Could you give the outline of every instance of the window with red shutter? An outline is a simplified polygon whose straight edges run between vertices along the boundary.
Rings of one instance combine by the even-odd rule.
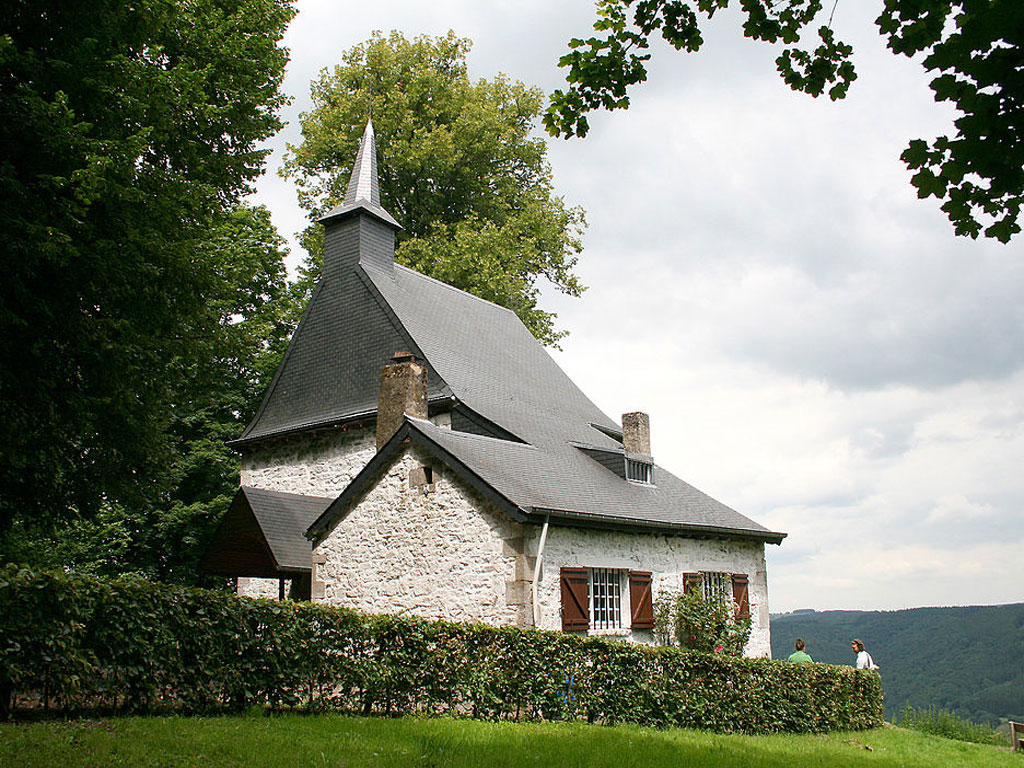
[[[574,631],[588,629],[590,625],[588,603],[588,583],[589,573],[588,568],[562,567],[560,573],[562,629]]]
[[[745,619],[750,617],[750,608],[748,586],[748,578],[746,574],[732,574],[732,587],[733,599],[735,603],[735,615],[737,619]]]
[[[683,577],[684,593],[689,594],[695,590],[700,590],[702,586],[702,574],[698,572],[692,572],[688,573],[684,573]]]
[[[631,613],[631,629],[652,629],[654,625],[654,615],[652,593],[651,589],[652,577],[651,572],[631,571],[629,573],[629,585]]]

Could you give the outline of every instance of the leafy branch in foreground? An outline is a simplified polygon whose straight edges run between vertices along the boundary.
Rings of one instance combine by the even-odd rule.
[[[1018,218],[1024,198],[1024,70],[1020,67],[1024,45],[1024,5],[1017,0],[886,0],[876,23],[893,53],[909,56],[924,54],[922,67],[935,75],[930,84],[937,101],[951,101],[962,115],[953,122],[957,133],[930,141],[914,139],[900,157],[914,174],[910,180],[921,198],[938,197],[957,235],[990,237],[1005,243],[1021,230]],[[574,38],[558,65],[567,69],[568,90],[555,90],[543,119],[550,135],[584,137],[589,129],[587,114],[596,109],[628,109],[628,88],[646,80],[651,37],[659,35],[677,50],[696,52],[703,46],[702,25],[731,4],[729,0],[598,0],[594,30],[600,34],[586,39]],[[821,0],[740,0],[745,37],[785,47],[775,61],[779,72],[790,88],[816,97],[826,92],[832,100],[843,98],[856,77],[851,46],[837,39],[829,23],[817,27],[817,44],[801,45],[801,37],[823,11]]]

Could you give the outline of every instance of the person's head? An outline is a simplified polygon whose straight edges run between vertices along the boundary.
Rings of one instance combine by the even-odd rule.
[[[859,639],[853,639],[851,642],[851,646],[855,652],[861,652],[865,650],[863,642]]]
[[[797,638],[795,642],[795,649],[798,651],[803,651],[805,648],[805,642],[801,638]]]

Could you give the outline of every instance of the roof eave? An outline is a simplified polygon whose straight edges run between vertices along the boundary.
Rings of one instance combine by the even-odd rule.
[[[382,207],[372,205],[363,200],[359,200],[353,203],[339,205],[319,219],[319,223],[325,225],[330,222],[336,222],[360,212],[368,214],[397,231],[403,230],[402,226]]]
[[[563,521],[577,527],[585,527],[620,530],[631,532],[660,532],[697,537],[755,540],[778,545],[788,534],[779,532],[761,531],[714,526],[705,526],[683,523],[674,523],[667,521],[653,521],[594,513],[533,507],[528,511],[532,522],[542,522],[546,517],[553,522]]]

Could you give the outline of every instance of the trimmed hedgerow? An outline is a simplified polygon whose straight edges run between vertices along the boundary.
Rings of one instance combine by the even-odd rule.
[[[703,728],[723,732],[802,732],[875,727],[882,723],[882,695],[878,674],[841,667],[737,658],[520,628],[452,623],[386,615],[366,615],[316,604],[247,599],[220,592],[154,584],[136,579],[106,580],[7,566],[0,568],[0,702],[8,712],[17,704],[52,707],[71,713],[100,709],[121,712],[210,712],[242,709],[253,705],[292,706],[389,715],[431,713],[494,719],[586,719],[591,722]]]

